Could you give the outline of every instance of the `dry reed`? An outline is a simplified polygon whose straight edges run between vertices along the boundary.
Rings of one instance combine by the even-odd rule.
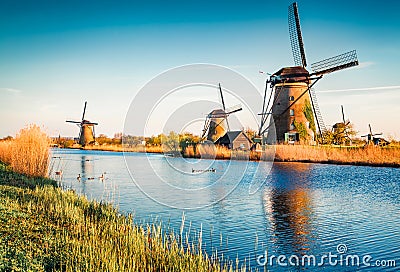
[[[123,152],[121,151],[128,152],[135,152],[146,153],[144,152],[151,153],[163,153],[163,148],[160,146],[146,146],[142,145],[132,146],[126,146],[119,144],[112,144],[108,145],[97,145],[85,146],[84,149],[87,150],[99,150],[104,151]]]
[[[279,161],[308,162],[342,164],[368,165],[400,167],[400,146],[381,147],[370,145],[363,147],[318,146],[298,145],[285,145],[265,146],[265,150],[261,152],[251,151],[231,150],[223,146],[218,146],[210,144],[196,144],[198,145],[186,147],[183,153],[183,157],[192,158],[216,159],[252,160],[255,161],[263,160],[270,161],[274,160]],[[139,152],[158,153],[164,153],[162,146],[140,146],[123,148],[123,146],[111,145],[109,146],[97,146],[87,147],[87,149],[93,149],[111,151]]]
[[[309,162],[332,163],[343,164],[366,165],[389,166],[400,166],[400,148],[380,147],[371,145],[364,147],[347,147],[325,146],[288,145],[277,145],[275,157],[277,161],[298,161]]]
[[[25,174],[32,177],[45,177],[48,175],[49,159],[49,152],[50,138],[36,125],[30,125],[25,128],[20,130],[15,139],[0,142],[0,160],[10,165],[14,171]]]

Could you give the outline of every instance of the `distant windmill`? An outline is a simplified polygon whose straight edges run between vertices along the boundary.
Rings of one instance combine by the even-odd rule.
[[[367,141],[367,145],[372,144],[381,146],[385,146],[389,144],[389,142],[384,139],[380,137],[376,137],[374,136],[379,136],[383,134],[381,133],[375,133],[375,135],[372,131],[371,125],[369,124],[368,123],[369,129],[370,134],[363,135],[360,137],[366,137]]]
[[[228,121],[228,117],[229,115],[242,110],[242,108],[239,104],[231,108],[226,109],[222,88],[220,83],[219,85],[219,89],[221,100],[222,105],[223,109],[216,109],[212,111],[207,115],[204,126],[202,136],[201,138],[204,139],[205,138],[210,141],[215,142],[221,137],[225,135],[230,129]]]
[[[83,113],[81,121],[74,121],[68,120],[65,122],[77,124],[80,128],[79,137],[79,144],[83,147],[87,145],[94,144],[95,144],[95,133],[94,126],[99,124],[97,123],[91,122],[87,120],[85,120],[85,115],[87,103],[87,101],[85,101]]]
[[[333,126],[333,132],[335,136],[336,134],[335,144],[343,144],[347,142],[350,144],[351,144],[351,140],[349,136],[349,131],[348,131],[350,123],[350,122],[348,119],[346,122],[345,117],[343,104],[342,106],[341,104],[342,122],[336,123]]]
[[[289,6],[288,15],[289,31],[291,43],[295,66],[283,68],[271,75],[267,81],[267,85],[265,90],[259,130],[258,136],[264,139],[263,134],[268,131],[271,126],[275,125],[276,133],[276,140],[269,132],[267,138],[267,143],[284,142],[294,143],[298,141],[302,138],[311,143],[314,139],[317,132],[320,136],[319,139],[323,139],[323,134],[326,130],[316,99],[316,95],[312,87],[326,74],[354,66],[358,65],[357,55],[355,50],[321,61],[315,63],[311,65],[312,73],[306,70],[307,64],[301,31],[297,3],[294,3]],[[268,101],[266,104],[268,82],[271,89]],[[273,116],[269,120],[269,125],[266,126],[269,116]]]

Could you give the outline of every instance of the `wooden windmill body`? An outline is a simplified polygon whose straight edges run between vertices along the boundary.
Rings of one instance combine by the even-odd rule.
[[[303,67],[299,66],[293,67],[283,68],[274,74],[277,77],[285,77],[284,81],[277,78],[274,83],[274,102],[271,109],[273,119],[269,121],[275,125],[276,134],[276,142],[282,142],[293,143],[300,140],[300,135],[299,130],[301,129],[303,134],[302,136],[310,143],[314,141],[315,133],[314,117],[307,119],[306,111],[310,109],[311,106],[310,95],[301,95],[307,91],[309,84],[308,79],[310,74]],[[268,138],[268,142],[273,142],[273,139]],[[294,103],[295,99],[299,99]]]
[[[208,131],[207,136],[207,140],[210,141],[215,142],[221,137],[225,135],[228,130],[227,119],[226,120],[227,117],[225,111],[222,109],[216,109],[209,113],[210,122]]]

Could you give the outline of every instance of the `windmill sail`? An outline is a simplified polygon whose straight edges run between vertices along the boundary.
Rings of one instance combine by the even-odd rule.
[[[226,110],[223,94],[221,85],[219,82],[219,88],[221,99],[222,104],[224,112],[225,110],[226,112]]]
[[[236,105],[231,107],[227,109],[226,110],[226,114],[228,115],[242,110],[242,106],[239,104]]]
[[[341,109],[342,115],[343,124],[346,124],[345,119],[344,109],[343,105],[341,105]]]
[[[312,106],[313,108],[314,116],[317,123],[318,131],[321,138],[322,140],[323,138],[323,134],[327,131],[326,126],[323,119],[320,108],[318,103],[316,94],[314,89],[312,88],[310,88],[309,92]]]
[[[222,88],[220,82],[219,84],[219,88],[221,99],[222,104],[223,108],[223,110],[226,114],[226,109],[224,100]],[[228,129],[229,132],[230,130],[229,123],[227,118],[227,114],[225,117],[225,121]]]
[[[83,113],[82,118],[82,122],[84,119],[86,110],[87,102],[88,101],[85,101]]]
[[[356,50],[352,50],[352,51],[347,52],[334,57],[329,58],[312,64],[311,67],[312,71],[313,71],[312,75],[320,76],[321,75],[352,67],[358,65],[359,63],[357,57]]]
[[[295,2],[289,6],[288,11],[288,17],[289,31],[291,44],[295,65],[298,66],[306,67],[307,66],[305,53],[301,30],[300,25],[300,21],[298,11],[297,3]]]

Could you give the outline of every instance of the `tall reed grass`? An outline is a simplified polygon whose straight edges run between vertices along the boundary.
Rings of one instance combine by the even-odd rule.
[[[400,146],[392,146],[382,147],[371,145],[363,147],[318,146],[300,145],[272,145],[266,146],[262,152],[252,151],[231,150],[223,146],[218,146],[210,144],[196,144],[198,145],[186,147],[183,152],[183,156],[189,158],[218,159],[250,160],[255,161],[263,160],[268,161],[276,160],[277,161],[287,161],[325,163],[365,165],[374,165],[381,166],[400,167]],[[157,153],[166,153],[161,146],[141,146],[124,148],[121,146],[97,146],[87,147],[87,149],[94,149],[110,151],[140,152]]]
[[[163,153],[164,151],[162,147],[160,146],[146,146],[142,145],[134,146],[126,146],[119,144],[108,144],[106,145],[95,145],[85,146],[84,149],[87,150],[99,150],[106,151],[123,152],[121,151],[128,152],[136,152],[159,153]]]
[[[274,152],[275,154],[274,146],[268,146],[262,151],[236,150],[231,150],[224,146],[215,145],[209,144],[197,144],[195,148],[192,146],[187,147],[184,152],[184,157],[192,158],[215,159],[222,159],[245,160],[250,160],[257,161],[261,160],[268,161],[272,161],[274,158]]]
[[[32,177],[45,177],[48,175],[50,138],[36,125],[30,125],[25,128],[20,130],[15,139],[0,142],[0,160],[10,165],[14,171],[25,174]]]
[[[345,164],[366,165],[389,166],[400,166],[400,148],[394,147],[382,147],[371,145],[363,147],[345,147],[323,146],[293,145],[277,145],[275,157],[277,161],[294,161],[315,162],[328,163]]]

